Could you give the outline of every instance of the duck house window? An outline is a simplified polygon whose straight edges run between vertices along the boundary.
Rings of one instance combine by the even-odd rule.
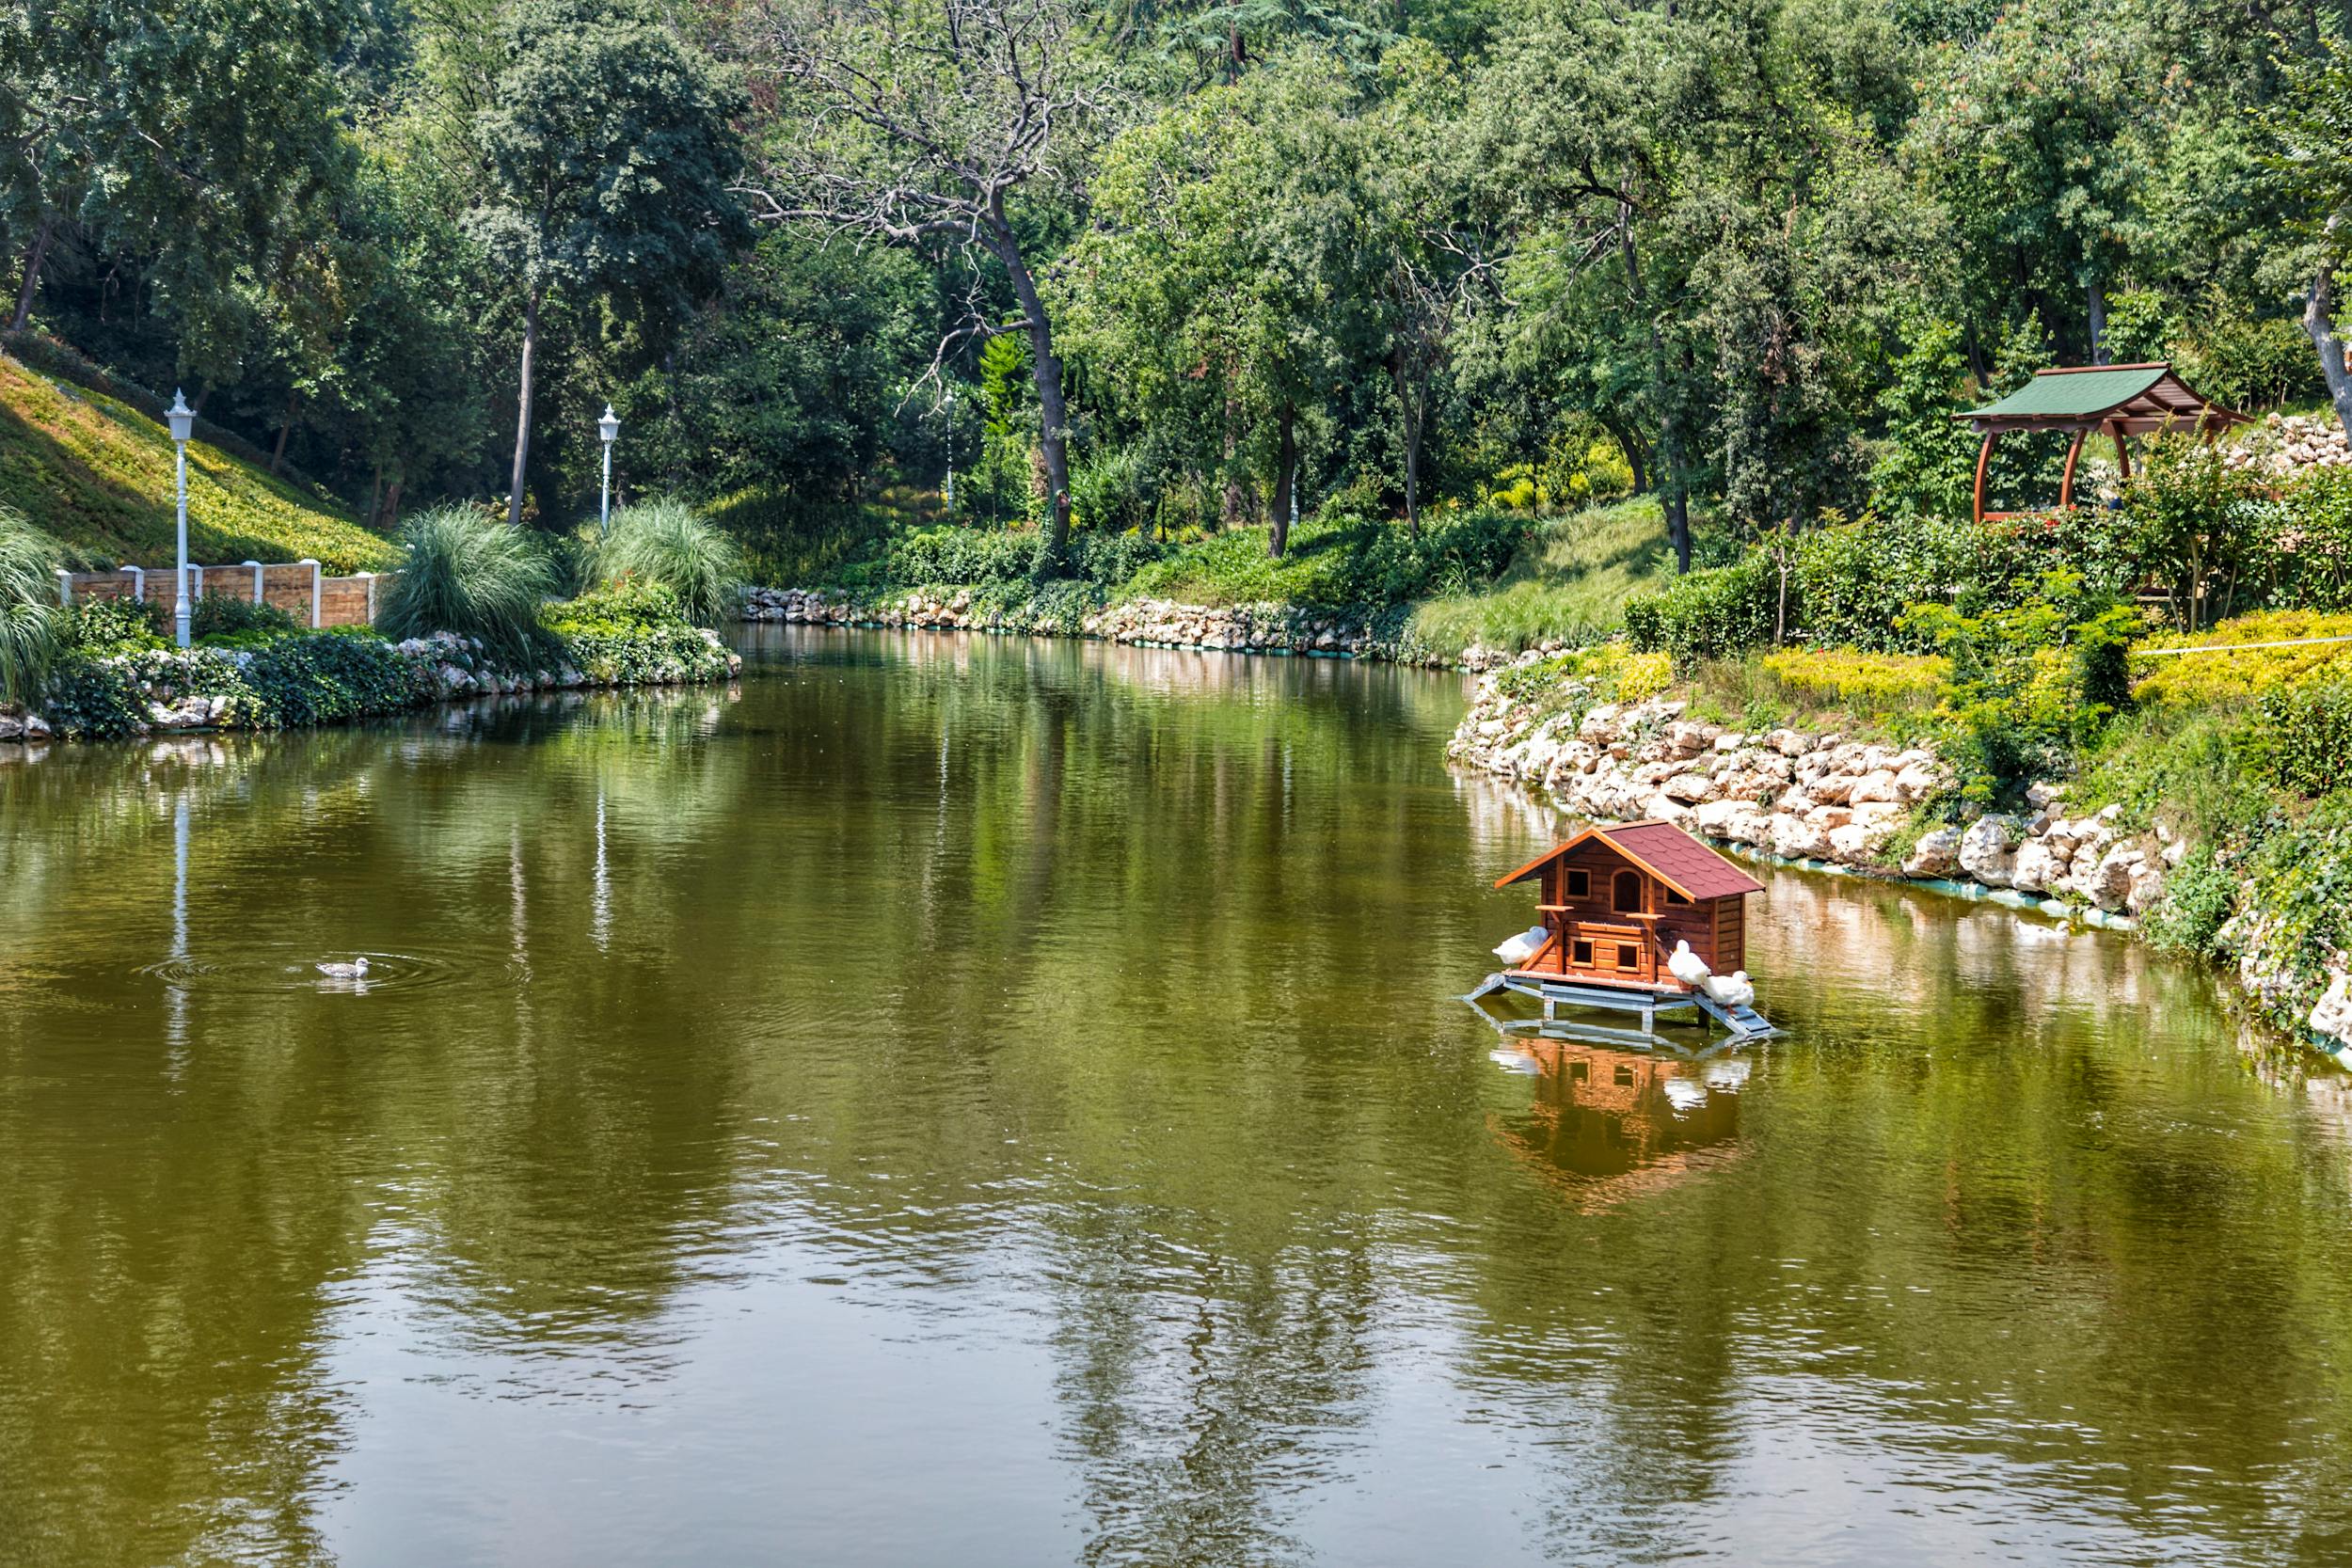
[[[1594,943],[1588,940],[1581,940],[1572,942],[1572,961],[1578,966],[1592,967],[1594,960]]]
[[[1665,893],[1665,898],[1668,905],[1685,906],[1689,905],[1691,901],[1687,896],[1676,890],[1668,888]]]
[[[1570,898],[1587,898],[1592,894],[1589,870],[1570,868],[1566,872],[1566,896]]]
[[[1619,871],[1613,880],[1613,908],[1621,912],[1638,912],[1643,909],[1642,879],[1638,873],[1631,871]]]
[[[1630,944],[1616,944],[1617,968],[1629,971],[1635,969],[1638,963],[1638,956],[1636,947]]]

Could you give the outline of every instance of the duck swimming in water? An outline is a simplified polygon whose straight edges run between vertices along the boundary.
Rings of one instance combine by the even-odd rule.
[[[331,978],[355,980],[364,978],[369,969],[369,960],[363,956],[348,963],[324,962],[314,965],[319,974]]]

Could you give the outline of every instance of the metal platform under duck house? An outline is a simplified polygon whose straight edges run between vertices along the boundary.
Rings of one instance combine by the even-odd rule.
[[[1711,1021],[1730,1034],[1733,1045],[1776,1037],[1781,1032],[1752,1006],[1730,1007],[1697,990],[1673,991],[1575,983],[1514,973],[1495,973],[1462,999],[1504,1034],[1524,1031],[1647,1046],[1658,1041],[1661,1022],[1705,1028]],[[1489,998],[1503,992],[1528,997],[1541,1004],[1541,1017],[1517,1020],[1498,1017],[1482,1005]],[[1639,1015],[1639,1028],[1624,1028],[1563,1020],[1563,1009],[1604,1011]]]

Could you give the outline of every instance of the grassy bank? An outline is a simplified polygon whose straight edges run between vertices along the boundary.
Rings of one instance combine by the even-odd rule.
[[[164,424],[125,399],[72,380],[61,366],[40,371],[14,357],[0,355],[0,502],[94,565],[166,563],[174,557],[175,525],[173,448]],[[365,529],[331,498],[266,473],[261,466],[205,439],[197,439],[188,446],[191,553],[202,562],[320,561],[330,573],[390,569],[397,555],[389,540]]]

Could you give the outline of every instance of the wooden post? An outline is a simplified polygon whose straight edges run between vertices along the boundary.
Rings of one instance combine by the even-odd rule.
[[[1974,520],[1980,523],[1984,520],[1986,510],[1986,491],[1990,461],[1999,432],[1988,429],[1983,436],[1976,470],[1974,488]]]
[[[2079,457],[2089,432],[2087,427],[2076,432],[2070,445],[2064,466],[2059,501],[2060,509],[2072,508],[2074,479]]]
[[[2109,426],[2116,447],[2120,470],[2119,483],[2127,483],[2131,476],[2130,461],[2123,426],[2121,421],[2111,421]]]

